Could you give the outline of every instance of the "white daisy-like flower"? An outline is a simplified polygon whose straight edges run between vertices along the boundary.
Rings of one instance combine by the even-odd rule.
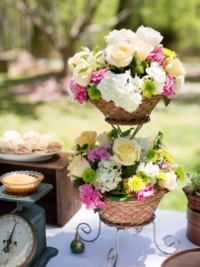
[[[155,176],[156,178],[156,174],[157,176],[159,172],[159,168],[158,165],[153,165],[153,163],[152,162],[148,162],[146,165],[144,162],[141,162],[138,167],[136,171],[136,173],[140,171],[143,171],[147,176],[152,178],[151,184],[152,183],[153,185],[156,181]]]

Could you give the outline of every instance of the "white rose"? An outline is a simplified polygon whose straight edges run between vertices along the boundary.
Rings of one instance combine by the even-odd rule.
[[[99,144],[99,146],[110,145],[112,142],[113,141],[108,138],[108,133],[107,132],[103,132],[103,133],[98,135],[97,138],[97,140]]]
[[[83,62],[81,63],[74,68],[73,74],[74,80],[75,80],[77,84],[84,86],[84,87],[88,85],[91,79],[92,73],[92,68],[85,62]]]
[[[126,138],[120,137],[116,139],[115,140],[113,146],[113,154],[114,152],[113,159],[117,162],[115,163],[121,164],[125,166],[133,165],[140,160],[140,152],[141,148],[139,144],[133,139],[130,140]]]
[[[137,29],[136,34],[138,38],[139,39],[145,42],[154,46],[155,49],[158,45],[159,45],[163,38],[163,36],[157,31],[151,28],[142,26]]]
[[[87,54],[85,51],[81,51],[81,52],[76,53],[73,57],[69,58],[68,62],[69,68],[70,66],[71,71],[74,71],[74,68],[78,65],[82,63],[86,62],[84,58],[81,57]]]
[[[130,43],[132,43],[134,39],[136,39],[137,38],[135,33],[133,31],[125,29],[120,29],[122,30],[114,30],[109,33],[106,40],[107,44],[109,45],[119,43],[117,42],[128,41]]]
[[[83,157],[80,154],[74,157],[72,162],[68,165],[68,170],[69,170],[71,175],[74,175],[78,177],[82,177],[83,173],[85,169],[90,167],[90,165],[88,161]]]
[[[184,69],[183,65],[178,58],[176,58],[171,61],[170,59],[167,65],[166,64],[165,69],[168,73],[172,74],[172,75],[177,77],[181,75],[185,75],[186,73],[185,69]]]
[[[144,61],[147,57],[154,49],[153,45],[146,43],[145,42],[140,40],[137,40],[132,43],[134,52],[138,53],[137,54],[137,57],[142,61]]]
[[[109,45],[105,50],[105,58],[108,63],[115,66],[119,67],[123,67],[127,66],[131,63],[133,55],[133,49],[130,43],[125,41],[113,45]]]
[[[166,175],[167,179],[165,180],[159,180],[159,185],[163,188],[165,188],[169,190],[170,191],[174,190],[176,189],[178,185],[177,178],[176,174],[172,172],[170,172],[166,173]]]

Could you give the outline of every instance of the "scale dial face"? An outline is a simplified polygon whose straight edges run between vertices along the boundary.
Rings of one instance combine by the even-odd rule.
[[[15,214],[7,214],[0,217],[0,267],[24,267],[31,260],[34,255],[36,251],[37,244],[37,240],[36,233],[34,228],[30,222],[24,218]]]

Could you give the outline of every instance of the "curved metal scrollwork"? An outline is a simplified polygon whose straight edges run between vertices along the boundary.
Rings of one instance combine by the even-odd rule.
[[[179,251],[180,249],[181,243],[180,241],[176,236],[172,235],[168,235],[164,237],[164,240],[165,246],[170,247],[171,247],[176,244],[177,244],[177,247],[173,249],[175,249],[175,251],[173,252],[168,252],[161,249],[158,245],[156,241],[156,231],[155,222],[151,222],[153,223],[154,235],[153,234],[154,238],[154,241],[156,248],[160,251],[165,254],[171,255]],[[167,240],[168,239],[170,238],[170,239],[174,239],[174,242],[168,243]]]
[[[119,230],[117,227],[116,236],[116,250],[112,248],[112,250],[111,248],[108,254],[107,261],[107,266],[110,267],[111,267],[110,262],[110,260],[113,260],[114,262],[112,266],[113,267],[115,267],[117,263],[119,251]]]
[[[82,231],[86,234],[90,234],[92,230],[91,229],[90,225],[86,223],[82,223],[78,224],[77,228],[76,229],[76,230],[78,233],[81,239],[82,240],[86,242],[92,242],[94,241],[99,237],[101,229],[101,222],[99,218],[99,223],[98,232],[96,237],[90,240],[86,239],[85,239],[80,235],[79,228],[82,226],[87,226],[87,229],[81,228]]]

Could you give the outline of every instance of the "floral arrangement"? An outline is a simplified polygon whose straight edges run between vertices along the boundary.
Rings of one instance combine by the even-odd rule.
[[[157,31],[151,28],[140,26],[136,32],[124,29],[111,31],[106,38],[106,46],[104,50],[99,50],[98,46],[92,51],[83,46],[83,51],[76,53],[73,57],[69,58],[68,63],[73,75],[69,83],[69,96],[72,101],[76,100],[81,104],[90,99],[97,100],[101,98],[107,102],[113,101],[116,107],[120,107],[131,113],[135,111],[142,102],[142,97],[151,98],[155,95],[162,95],[164,99],[165,104],[168,105],[177,92],[182,89],[184,82],[186,73],[182,64],[178,58],[175,52],[163,47],[161,43],[163,36]]]
[[[86,208],[95,210],[107,208],[103,199],[105,195],[113,200],[120,201],[124,201],[134,199],[141,201],[148,197],[154,195],[155,191],[166,189],[169,191],[174,190],[177,186],[177,179],[184,180],[184,175],[182,169],[174,160],[173,156],[168,152],[163,143],[163,135],[160,131],[155,138],[136,138],[132,128],[122,132],[122,129],[114,127],[110,132],[105,132],[99,135],[94,131],[84,131],[79,137],[75,139],[75,146],[71,149],[75,152],[71,157],[70,163],[68,167],[70,178],[74,185],[78,187],[80,192],[81,202],[86,205]]]

